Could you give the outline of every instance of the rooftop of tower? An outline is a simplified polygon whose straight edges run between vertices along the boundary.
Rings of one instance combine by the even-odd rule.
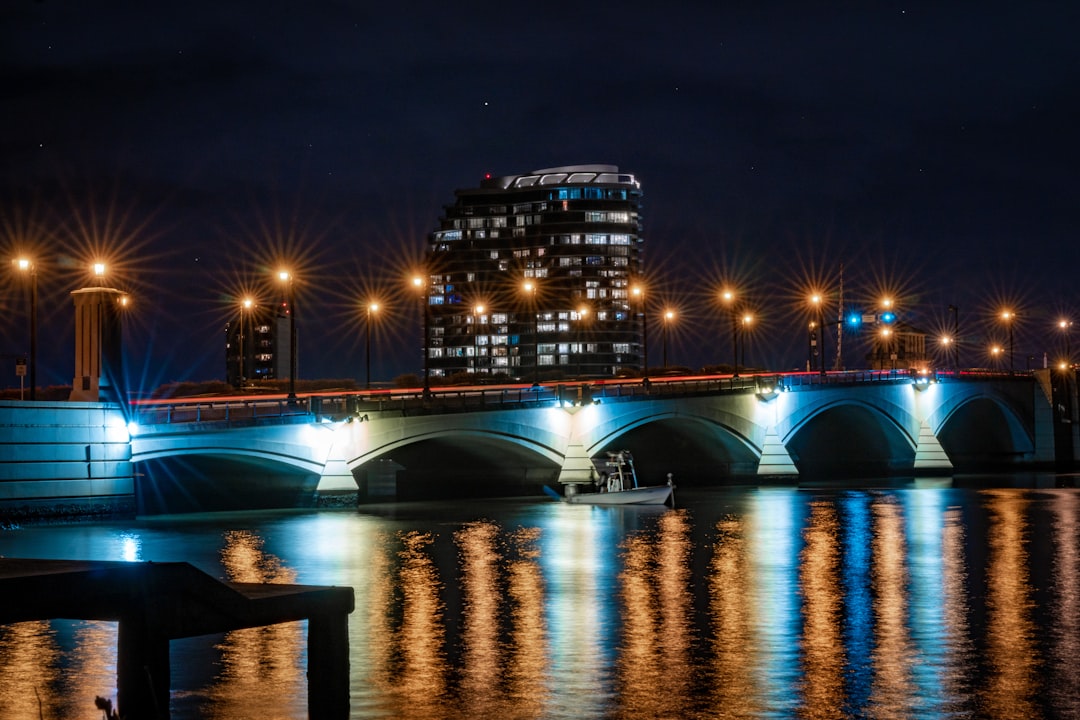
[[[617,184],[630,185],[639,189],[640,185],[632,174],[620,173],[618,166],[602,164],[585,164],[564,166],[535,170],[528,173],[495,177],[485,177],[480,186],[481,188],[503,190],[561,184]]]

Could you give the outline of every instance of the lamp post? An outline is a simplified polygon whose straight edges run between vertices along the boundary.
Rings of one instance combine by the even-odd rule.
[[[429,303],[425,286],[425,279],[418,275],[413,277],[412,282],[414,286],[419,292],[419,298],[421,302],[421,310],[423,365],[423,393],[425,398],[430,395],[430,371],[429,360],[430,352],[428,347],[429,331]]]
[[[1000,364],[1000,357],[1003,351],[1001,347],[997,345],[992,346],[990,351],[992,356],[994,360],[995,367]]]
[[[369,302],[366,307],[365,332],[365,389],[370,390],[371,349],[371,337],[372,315],[379,310],[379,304],[376,302]]]
[[[881,340],[882,354],[881,369],[884,370],[884,357],[886,353],[890,356],[890,369],[895,371],[895,355],[892,351],[892,329],[887,327],[881,329]]]
[[[952,340],[954,364],[954,371],[959,372],[960,359],[959,356],[960,346],[959,323],[959,311],[958,306],[950,304],[947,308],[952,315],[953,321],[953,331]]]
[[[663,335],[663,367],[666,372],[668,366],[668,345],[669,325],[675,320],[675,312],[671,310],[666,310],[664,314]]]
[[[245,383],[245,342],[244,327],[245,311],[249,311],[253,306],[253,302],[250,298],[246,298],[241,302],[240,315],[239,331],[238,335],[239,367],[238,377],[241,389],[244,387]]]
[[[818,328],[819,328],[818,349],[819,373],[823,378],[826,374],[825,363],[824,340],[824,305],[822,296],[816,293],[811,296],[811,302],[816,310]]]
[[[741,353],[740,364],[746,369],[746,361],[745,357],[746,353],[747,335],[750,326],[753,321],[753,316],[747,313],[742,316],[742,321],[740,329],[740,336]]]
[[[1007,310],[1002,312],[1001,317],[1008,327],[1009,337],[1009,373],[1011,376],[1014,372],[1014,344],[1013,340],[1014,338],[1013,327],[1016,314],[1011,311]]]
[[[1071,367],[1072,363],[1071,356],[1071,333],[1072,321],[1065,319],[1061,319],[1058,324],[1063,333],[1065,338],[1065,357],[1068,367]]]
[[[737,325],[737,314],[734,307],[735,293],[730,290],[724,290],[721,295],[722,300],[728,308],[731,322],[730,328],[730,332],[732,347],[732,363],[734,370],[734,375],[738,376],[738,348]]]
[[[642,313],[642,374],[643,380],[648,381],[648,335],[647,306],[645,298],[645,290],[640,284],[633,288],[632,292],[639,301]]]
[[[480,322],[485,309],[484,304],[478,304],[473,307],[473,312],[474,354],[474,369],[479,375],[480,365],[480,345],[479,340],[480,332]]]
[[[286,270],[279,270],[278,279],[286,285],[289,321],[290,360],[288,394],[287,399],[290,404],[295,402],[297,397],[295,392],[297,360],[297,339],[294,276]]]
[[[582,373],[582,358],[585,353],[585,344],[582,340],[585,335],[583,326],[589,313],[589,308],[585,306],[580,306],[577,311],[579,324],[578,329],[578,342],[577,365],[577,374],[580,380]]]
[[[526,280],[523,285],[523,289],[529,297],[529,301],[533,318],[534,364],[534,385],[539,385],[539,342],[538,319],[538,309],[536,303],[537,284],[530,280]]]
[[[27,258],[20,258],[14,261],[15,266],[22,272],[29,274],[30,284],[30,349],[29,368],[30,388],[29,398],[32,402],[36,399],[37,333],[37,275],[35,262]]]

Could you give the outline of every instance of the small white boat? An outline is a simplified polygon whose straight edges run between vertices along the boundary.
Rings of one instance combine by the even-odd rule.
[[[674,486],[671,474],[669,472],[666,485],[652,486],[639,486],[634,468],[632,455],[627,451],[608,452],[608,458],[602,470],[595,474],[594,484],[599,488],[596,492],[573,492],[559,499],[571,504],[610,505],[659,505],[666,504],[673,494]]]

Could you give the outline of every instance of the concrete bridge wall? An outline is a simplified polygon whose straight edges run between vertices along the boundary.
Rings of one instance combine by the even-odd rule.
[[[0,401],[0,501],[10,514],[54,514],[58,513],[89,514],[134,511],[134,476],[127,422],[118,406],[104,403]]]
[[[631,449],[644,483],[660,483],[670,471],[681,485],[768,481],[772,478],[946,474],[956,471],[1015,468],[1052,468],[1061,457],[1061,419],[1052,406],[1053,393],[1047,383],[1027,376],[1019,378],[945,382],[918,388],[909,381],[793,386],[782,392],[756,392],[753,387],[706,393],[675,392],[657,382],[651,389],[604,397],[600,402],[568,403],[541,401],[510,408],[476,409],[401,404],[366,410],[354,399],[345,415],[331,419],[307,414],[217,422],[162,423],[139,428],[131,438],[119,407],[104,404],[46,403],[0,405],[0,424],[6,432],[0,446],[0,501],[29,503],[73,498],[128,501],[137,494],[142,512],[309,505],[320,495],[371,491],[376,485],[399,494],[415,483],[443,489],[447,495],[537,493],[543,485],[588,483],[590,460],[608,450]],[[1075,460],[1077,443],[1070,441],[1068,460]]]

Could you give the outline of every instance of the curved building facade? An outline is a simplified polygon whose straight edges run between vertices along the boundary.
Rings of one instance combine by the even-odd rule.
[[[546,169],[524,174],[485,178],[477,188],[455,190],[455,203],[446,207],[438,229],[429,236],[428,328],[426,338],[427,367],[432,377],[469,373],[483,377],[503,374],[526,381],[578,377],[611,377],[623,371],[641,369],[642,309],[631,290],[642,269],[641,187],[635,177],[609,165],[580,165]]]

